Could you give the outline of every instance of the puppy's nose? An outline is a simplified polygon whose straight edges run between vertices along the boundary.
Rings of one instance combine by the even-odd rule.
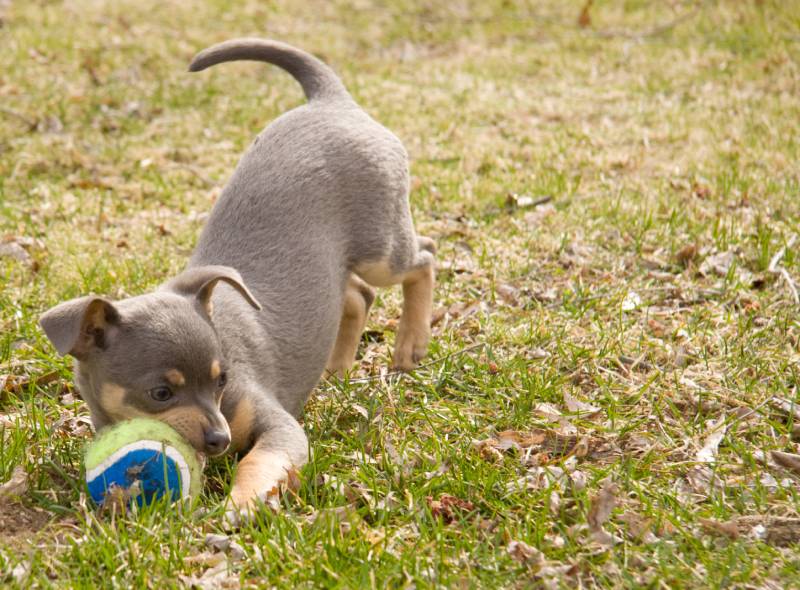
[[[230,436],[227,432],[218,430],[207,430],[204,434],[205,450],[207,454],[212,456],[220,454],[226,450],[231,441]]]

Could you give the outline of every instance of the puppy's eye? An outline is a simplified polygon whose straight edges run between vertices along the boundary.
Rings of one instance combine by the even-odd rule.
[[[149,394],[152,399],[159,402],[163,402],[167,401],[172,398],[173,392],[167,387],[161,386],[163,387],[157,387],[149,390]]]
[[[227,372],[223,372],[219,375],[218,380],[218,388],[223,388],[227,383]]]

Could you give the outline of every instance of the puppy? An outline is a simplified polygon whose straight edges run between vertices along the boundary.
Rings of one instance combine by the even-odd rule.
[[[250,511],[260,502],[273,501],[289,472],[308,461],[308,441],[297,419],[309,395],[325,370],[340,375],[351,368],[375,289],[402,283],[403,305],[393,357],[396,369],[411,370],[425,353],[429,342],[434,280],[434,243],[415,234],[408,202],[409,187],[407,153],[398,138],[360,109],[331,68],[311,55],[284,43],[258,39],[241,39],[221,43],[199,53],[189,67],[194,73],[219,63],[238,60],[264,61],[282,67],[301,84],[308,102],[273,121],[252,143],[214,206],[186,270],[151,293],[113,302],[100,296],[86,296],[57,305],[41,316],[41,326],[59,353],[75,356],[75,379],[97,430],[116,421],[142,416],[158,418],[175,428],[199,451],[212,456],[229,450],[246,454],[238,465],[230,497],[237,514]]]

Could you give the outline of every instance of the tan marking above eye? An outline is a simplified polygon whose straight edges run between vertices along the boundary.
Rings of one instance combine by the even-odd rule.
[[[181,386],[185,385],[185,378],[182,372],[177,369],[171,369],[166,372],[165,376],[168,382],[175,386]]]
[[[217,379],[221,373],[221,369],[220,364],[218,360],[213,360],[210,369],[210,373],[211,379]]]

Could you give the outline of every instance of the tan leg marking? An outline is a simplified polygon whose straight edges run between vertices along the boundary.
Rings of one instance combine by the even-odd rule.
[[[238,403],[235,409],[233,417],[229,424],[231,435],[231,450],[236,451],[241,450],[247,446],[251,438],[253,425],[255,420],[253,402],[247,398],[242,398]]]
[[[282,485],[286,483],[293,468],[288,453],[280,451],[271,451],[254,448],[238,464],[230,497],[235,508],[240,511],[249,511],[256,507],[258,500],[271,505],[276,505]]]
[[[326,371],[328,375],[334,374],[342,378],[354,363],[361,335],[365,327],[368,311],[374,297],[374,290],[363,281],[354,275],[349,278],[345,293],[343,309],[336,341],[333,349],[326,365]]]
[[[425,356],[430,339],[431,331],[430,325],[432,313],[434,281],[434,267],[430,265],[408,273],[403,279],[403,309],[398,329],[393,357],[393,367],[400,370],[410,370],[417,366],[418,362]]]

